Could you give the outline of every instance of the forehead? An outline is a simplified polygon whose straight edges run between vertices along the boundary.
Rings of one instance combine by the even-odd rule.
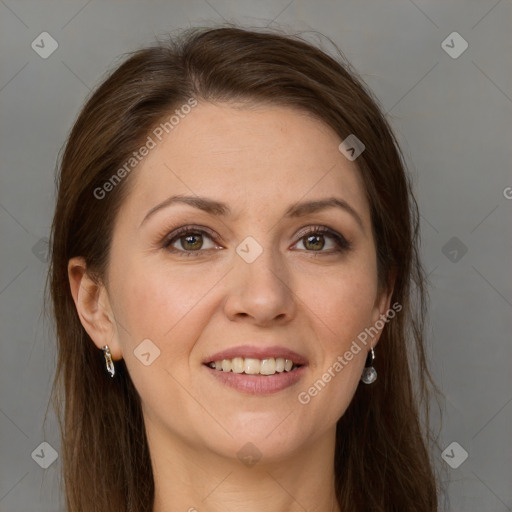
[[[199,103],[159,140],[151,133],[155,145],[133,171],[134,186],[127,200],[135,209],[146,209],[176,193],[204,195],[231,204],[235,216],[248,207],[263,213],[273,211],[281,204],[283,209],[301,199],[315,199],[336,193],[357,208],[364,220],[368,220],[368,207],[363,182],[356,164],[346,159],[337,148],[341,140],[329,126],[308,114],[291,108],[264,105],[236,106],[224,104]]]

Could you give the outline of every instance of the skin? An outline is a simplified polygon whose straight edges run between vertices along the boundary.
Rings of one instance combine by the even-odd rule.
[[[72,293],[83,325],[98,349],[108,344],[116,361],[123,357],[141,398],[155,480],[154,512],[197,511],[248,511],[295,511],[322,512],[340,509],[334,502],[334,452],[336,423],[351,401],[361,378],[369,343],[305,406],[296,397],[319,379],[365,328],[373,325],[388,309],[393,288],[378,291],[376,253],[370,218],[370,210],[356,162],[350,162],[337,150],[341,140],[328,126],[306,114],[284,107],[200,103],[149,153],[129,177],[135,182],[116,219],[107,276],[102,285],[89,278],[82,257],[70,260],[68,269]],[[239,344],[283,345],[307,357],[309,363],[301,380],[291,387],[268,396],[247,395],[219,383],[202,364],[207,355]],[[175,194],[205,196],[228,204],[233,214],[222,218],[183,204],[175,204],[156,212],[140,226],[148,210]],[[345,209],[330,208],[298,218],[283,218],[285,210],[294,203],[333,196],[346,200],[360,216],[362,225]],[[180,226],[208,227],[213,233],[188,243],[183,234],[172,243],[176,253],[163,248],[164,238]],[[350,249],[334,253],[335,241],[329,234],[308,243],[306,232],[316,226],[325,226],[344,236],[352,245]],[[134,349],[146,338],[159,348],[161,354],[147,367],[134,356]],[[235,249],[249,235],[264,249],[254,262],[246,263]],[[236,453],[249,442],[261,453],[261,459],[251,468],[241,462]],[[380,334],[371,340],[375,348]]]

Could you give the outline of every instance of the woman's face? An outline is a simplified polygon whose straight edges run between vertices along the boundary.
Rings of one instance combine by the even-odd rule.
[[[266,106],[235,108],[226,104],[199,103],[159,142],[132,172],[133,187],[117,215],[109,262],[107,292],[116,327],[111,340],[107,340],[116,359],[123,357],[142,401],[146,427],[152,439],[167,439],[231,458],[251,450],[269,460],[276,460],[332,437],[337,420],[342,416],[359,385],[369,343],[338,371],[332,369],[365,328],[372,326],[389,307],[389,294],[378,296],[376,257],[368,201],[355,163],[346,159],[338,148],[341,140],[327,125],[293,109]],[[283,358],[302,365],[296,370],[282,372]],[[317,392],[307,392],[330,369],[331,380],[317,386]],[[309,204],[329,200],[329,205],[317,209]],[[218,360],[231,372],[210,367]],[[316,227],[328,232],[311,233]]]

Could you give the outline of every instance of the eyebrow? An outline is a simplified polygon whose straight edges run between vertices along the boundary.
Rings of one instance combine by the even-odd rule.
[[[206,197],[194,196],[176,195],[168,198],[149,210],[142,221],[140,227],[152,216],[158,211],[174,204],[185,204],[201,210],[207,213],[217,216],[226,217],[232,214],[230,207],[226,204]],[[297,218],[331,208],[339,208],[348,212],[357,221],[363,232],[365,232],[364,225],[361,217],[355,209],[343,199],[334,197],[330,197],[324,199],[314,200],[307,202],[296,203],[288,208],[284,215],[287,218]]]

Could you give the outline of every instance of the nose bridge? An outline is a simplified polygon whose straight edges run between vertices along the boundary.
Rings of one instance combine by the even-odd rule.
[[[274,246],[272,239],[268,234],[262,235],[258,235],[259,242],[254,236],[249,236],[241,242],[237,248],[237,255],[239,256],[237,264],[240,268],[246,279],[255,280],[255,283],[262,282],[266,285],[273,284],[276,280],[283,285],[282,281],[284,276],[282,277],[278,274],[283,274],[284,266],[279,253],[279,248]]]
[[[228,314],[232,315],[243,314],[253,317],[257,322],[267,322],[275,318],[284,316],[291,316],[293,309],[293,296],[285,263],[279,251],[268,232],[246,237],[237,247],[232,277],[234,281],[231,291],[231,296],[227,302]]]

